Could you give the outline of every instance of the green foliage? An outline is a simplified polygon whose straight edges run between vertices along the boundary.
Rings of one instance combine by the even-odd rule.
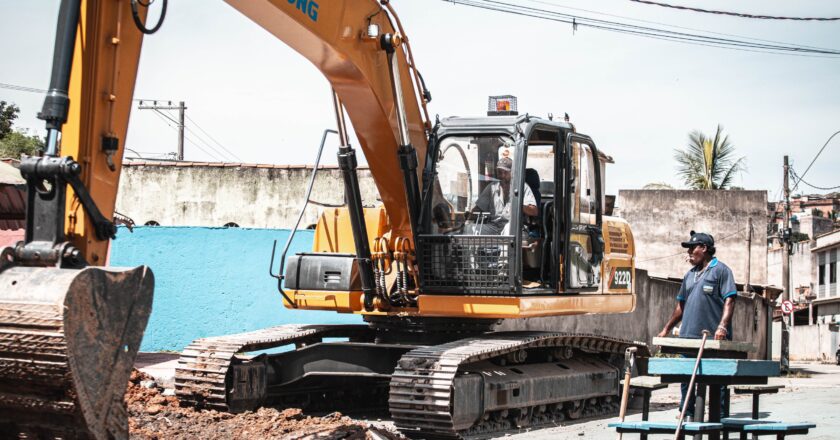
[[[19,130],[13,130],[14,119],[17,119],[20,109],[13,103],[10,104],[5,101],[0,101],[0,158],[8,158],[19,159],[22,154],[33,155],[37,154],[39,150],[43,150],[44,142],[36,136],[30,136],[26,132]]]
[[[644,185],[642,189],[651,190],[671,190],[675,189],[671,185],[664,182],[654,182]]]
[[[678,164],[677,172],[689,189],[730,189],[734,176],[738,173],[746,170],[746,161],[745,157],[734,159],[735,148],[729,141],[729,137],[722,134],[722,127],[718,124],[714,138],[709,138],[704,133],[694,130],[689,135],[689,142],[684,150],[676,149],[674,157]]]
[[[9,104],[5,101],[0,100],[0,139],[2,139],[9,135],[12,131],[12,126],[16,118],[17,120],[18,114],[20,109],[14,104]]]
[[[36,136],[31,136],[21,131],[16,130],[11,132],[0,140],[0,158],[8,158],[19,159],[22,154],[32,155],[36,155],[38,151],[43,149],[44,141]]]
[[[800,232],[792,232],[791,237],[791,242],[795,243],[800,242],[802,242],[810,240],[810,238],[808,234]]]
[[[816,208],[813,208],[811,214],[815,217],[823,217],[823,212],[820,210]]]

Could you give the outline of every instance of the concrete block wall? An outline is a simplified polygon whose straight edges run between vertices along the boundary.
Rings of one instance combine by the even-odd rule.
[[[155,276],[155,289],[152,313],[141,346],[141,351],[180,351],[195,338],[236,333],[289,323],[362,323],[360,316],[318,311],[301,311],[286,309],[277,288],[277,281],[268,275],[273,241],[277,239],[278,255],[289,234],[289,230],[187,227],[136,227],[133,233],[120,226],[116,240],[112,241],[110,260],[111,266],[136,266],[145,264],[151,268]],[[311,250],[313,231],[298,231],[289,254]],[[274,263],[279,267],[279,259]]]
[[[505,321],[499,326],[499,330],[532,330],[595,334],[633,340],[650,344],[653,337],[659,333],[672,314],[676,304],[676,297],[680,284],[674,281],[650,277],[645,270],[636,270],[636,281],[637,303],[634,311],[622,314],[549,317]],[[760,295],[753,298],[738,295],[732,320],[733,326],[733,340],[754,343],[757,347],[757,351],[748,355],[753,359],[763,359],[767,358],[768,309],[766,301]]]
[[[232,164],[199,164],[187,162],[144,163],[126,163],[121,177],[116,205],[117,211],[131,218],[140,226],[152,220],[163,226],[199,226],[220,227],[232,222],[246,228],[292,228],[305,198],[305,191],[312,173],[312,167]],[[344,189],[340,172],[335,166],[319,169],[310,199],[318,202],[335,205],[344,203]],[[362,198],[365,205],[372,206],[377,203],[378,192],[368,169],[359,169],[358,173]],[[316,223],[322,208],[310,203],[300,227]]]
[[[837,325],[820,324],[801,326],[794,326],[790,328],[789,350],[789,358],[793,361],[813,361],[834,362],[836,350],[840,347],[840,337]],[[781,351],[781,322],[773,322],[773,359],[779,359]]]
[[[749,249],[750,261],[750,284],[767,284],[767,250],[766,241],[767,191],[712,190],[619,190],[618,205],[620,216],[628,221],[632,229],[636,247],[636,267],[649,271],[652,275],[681,278],[690,268],[686,262],[686,253],[679,243],[688,239],[691,230],[711,233],[715,238],[718,258],[732,269],[737,282],[745,282],[748,250],[746,242],[748,219],[752,218],[753,228],[752,241]]]
[[[155,275],[155,295],[152,314],[141,347],[143,351],[180,350],[196,338],[241,332],[290,323],[334,324],[362,322],[361,316],[329,312],[288,310],[284,307],[274,279],[267,274],[274,239],[281,250],[290,231],[235,228],[176,227],[137,227],[132,234],[122,226],[111,248],[111,266],[149,265]],[[600,334],[650,343],[673,311],[679,282],[649,277],[645,271],[639,270],[636,277],[637,306],[633,312],[624,314],[551,317],[502,321],[498,330],[534,330]],[[754,342],[761,348],[752,357],[763,358],[766,348],[767,309],[760,297],[753,299],[738,297],[733,321],[736,340]],[[289,254],[311,250],[313,231],[298,231]]]

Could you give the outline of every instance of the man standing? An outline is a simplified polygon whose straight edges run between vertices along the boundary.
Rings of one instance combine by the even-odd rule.
[[[472,211],[486,212],[489,217],[483,224],[480,234],[493,235],[508,235],[511,210],[511,175],[513,162],[510,158],[504,157],[498,161],[496,168],[496,175],[498,180],[486,186],[479,196]],[[536,216],[538,211],[533,193],[528,185],[523,185],[522,204],[522,212],[529,216]]]
[[[689,240],[680,244],[688,250],[688,261],[693,266],[684,277],[677,298],[677,305],[671,317],[658,336],[666,337],[677,323],[682,322],[678,336],[682,338],[700,339],[704,330],[711,332],[716,340],[732,339],[731,319],[734,308],[734,302],[737,292],[732,270],[714,257],[716,251],[713,237],[709,234],[692,232]],[[722,385],[721,392],[721,412],[729,412],[725,404],[726,390]],[[693,417],[694,409],[693,390],[686,413],[689,417]],[[688,385],[682,384],[681,407],[686,397]]]

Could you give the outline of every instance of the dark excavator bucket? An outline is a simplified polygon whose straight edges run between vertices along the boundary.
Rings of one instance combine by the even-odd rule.
[[[0,438],[128,439],[128,424],[124,398],[129,377],[151,311],[154,282],[153,274],[148,267],[126,268],[87,267],[82,270],[16,266],[0,271]]]

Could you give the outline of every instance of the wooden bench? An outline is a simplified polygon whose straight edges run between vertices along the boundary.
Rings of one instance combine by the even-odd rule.
[[[780,389],[784,388],[784,385],[736,385],[732,387],[736,395],[737,394],[752,394],[752,419],[759,419],[759,398],[761,394],[771,394],[778,393]]]
[[[792,423],[774,422],[772,423],[762,423],[746,425],[741,428],[741,439],[747,440],[748,433],[757,436],[762,436],[775,435],[778,440],[784,439],[788,435],[803,435],[808,434],[809,430],[817,425],[810,423]]]
[[[638,376],[630,378],[630,388],[641,390],[643,399],[642,418],[643,421],[648,421],[650,400],[652,391],[660,389],[666,388],[670,385],[661,382],[661,381],[658,377],[650,376]],[[621,385],[625,384],[623,378],[621,381]]]
[[[677,422],[646,422],[618,422],[608,424],[608,427],[615,428],[618,433],[639,434],[643,436],[661,434],[675,434],[677,427]],[[689,423],[684,423],[680,432],[679,439],[683,440],[687,434],[689,435],[719,434],[723,428],[722,423],[706,423],[693,422]]]

